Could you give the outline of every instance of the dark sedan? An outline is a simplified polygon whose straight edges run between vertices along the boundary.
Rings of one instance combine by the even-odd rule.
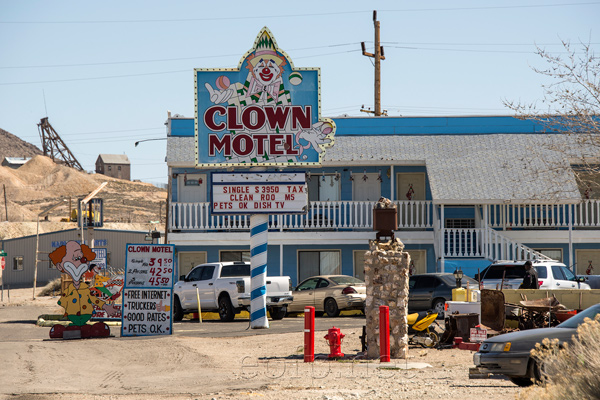
[[[579,325],[583,323],[585,318],[593,318],[600,313],[600,303],[590,307],[553,328],[543,328],[527,330],[503,334],[487,339],[482,343],[478,352],[474,354],[474,363],[479,373],[505,375],[514,383],[520,386],[527,386],[532,385],[534,381],[539,381],[541,377],[539,364],[530,356],[530,351],[535,347],[536,343],[541,343],[545,338],[552,339],[558,339],[560,343],[569,342],[576,333]]]
[[[445,301],[452,301],[452,289],[456,287],[456,279],[452,273],[430,273],[409,276],[409,293],[408,308],[410,312],[415,311],[426,311],[432,309],[437,312],[439,316],[444,316]],[[462,287],[466,287],[467,283],[471,289],[479,289],[479,283],[473,279],[465,276],[461,281]]]

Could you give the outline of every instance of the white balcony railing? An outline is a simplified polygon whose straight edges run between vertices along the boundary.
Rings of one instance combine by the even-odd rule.
[[[572,214],[572,226],[575,228],[596,227],[600,227],[600,200],[585,200],[577,204],[496,204],[488,205],[489,226],[493,228],[509,229],[518,228],[535,228],[540,229],[569,227],[570,214]]]
[[[491,228],[451,229],[445,228],[441,237],[444,242],[442,248],[445,249],[444,257],[462,258],[486,258],[491,260],[510,259],[518,259],[522,260],[531,259],[549,259],[547,256],[507,237]]]
[[[294,214],[272,215],[270,219],[270,229],[295,230],[373,230],[373,209],[375,202],[369,201],[326,201],[324,202],[310,202],[306,214]],[[250,216],[246,215],[210,215],[210,202],[200,203],[171,203],[170,214],[170,230],[245,230],[249,229]],[[396,201],[398,213],[398,229],[427,229],[432,228],[433,209],[431,201]]]

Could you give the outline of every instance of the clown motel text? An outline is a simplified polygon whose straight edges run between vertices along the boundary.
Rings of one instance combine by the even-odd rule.
[[[172,317],[171,306],[172,290],[168,289],[124,289],[122,297],[123,299],[121,336],[128,336],[157,335],[167,335],[172,333]]]
[[[257,213],[299,213],[305,211],[307,204],[307,191],[305,183],[293,184],[241,184],[233,183],[231,184],[217,184],[213,185],[212,196],[212,207],[213,213],[222,213],[226,214],[235,213],[246,213],[250,214]]]
[[[173,245],[150,245],[128,244],[126,248],[127,249],[125,283],[125,287],[147,287],[172,288],[173,284],[174,264],[173,249]]]
[[[213,157],[220,152],[224,157],[239,156],[245,156],[251,154],[262,155],[266,153],[273,155],[286,155],[291,156],[299,154],[299,150],[294,147],[294,132],[303,129],[310,129],[312,118],[312,106],[305,106],[272,107],[268,106],[262,107],[255,105],[244,107],[240,114],[235,106],[226,107],[219,105],[215,105],[206,110],[203,117],[204,124],[212,132],[227,132],[220,137],[214,134],[209,134],[208,139],[209,155]],[[267,127],[272,131],[277,131],[282,133],[257,133]],[[293,132],[285,132],[288,125]],[[228,132],[244,132],[233,135]]]

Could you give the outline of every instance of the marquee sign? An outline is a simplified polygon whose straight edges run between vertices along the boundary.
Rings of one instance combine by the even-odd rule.
[[[288,173],[270,172],[244,173],[224,173],[214,172],[212,176],[212,191],[211,208],[213,214],[264,214],[306,213],[308,200],[305,176],[303,172]]]
[[[195,112],[196,166],[279,166],[320,165],[325,150],[334,144],[335,124],[331,119],[320,118],[320,70],[316,68],[294,68],[292,61],[283,50],[279,49],[271,32],[265,26],[259,33],[252,48],[242,57],[237,69],[195,69],[195,82],[196,104]]]

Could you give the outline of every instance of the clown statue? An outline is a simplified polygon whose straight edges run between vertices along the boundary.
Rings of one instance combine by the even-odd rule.
[[[74,241],[70,241],[49,254],[51,260],[58,270],[69,275],[73,281],[62,294],[58,304],[65,309],[65,316],[71,321],[71,325],[65,329],[63,325],[56,325],[51,329],[50,338],[62,338],[65,331],[80,331],[80,336],[74,333],[71,337],[103,337],[108,336],[110,331],[107,325],[103,323],[97,323],[92,326],[86,325],[94,313],[94,305],[105,310],[108,315],[114,315],[118,312],[115,308],[92,295],[89,286],[82,280],[83,274],[94,267],[89,263],[94,260],[97,255],[86,245],[81,245]]]

